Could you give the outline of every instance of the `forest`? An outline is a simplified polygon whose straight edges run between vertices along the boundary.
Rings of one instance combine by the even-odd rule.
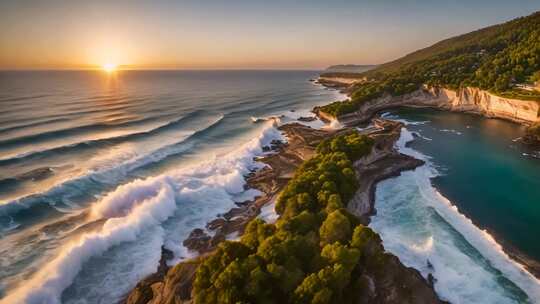
[[[430,47],[417,51],[397,60],[384,64],[373,70],[360,74],[359,78],[364,78],[368,80],[353,86],[350,100],[335,102],[321,108],[323,111],[336,117],[354,111],[365,101],[388,94],[397,96],[412,92],[418,89],[423,85],[444,87],[455,90],[464,87],[476,87],[504,97],[540,101],[540,92],[523,90],[515,86],[519,84],[533,83],[540,80],[540,11],[530,16],[519,18],[503,24],[493,26],[442,41]]]
[[[360,273],[367,270],[375,272],[388,257],[382,246],[380,237],[369,228],[360,224],[358,219],[345,209],[345,204],[354,194],[358,184],[352,165],[354,161],[370,152],[373,142],[370,138],[354,132],[322,141],[317,148],[317,155],[300,167],[280,195],[275,208],[280,217],[275,224],[269,224],[260,219],[256,219],[249,223],[240,241],[225,241],[210,257],[206,258],[197,271],[194,286],[195,303],[351,303],[370,287]]]

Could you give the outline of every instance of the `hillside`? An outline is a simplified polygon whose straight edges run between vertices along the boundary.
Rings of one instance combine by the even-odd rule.
[[[360,73],[368,71],[373,69],[377,67],[377,65],[361,65],[347,64],[343,64],[341,65],[333,65],[327,68],[323,71],[323,74],[328,73]]]
[[[529,16],[515,19],[506,23],[492,26],[469,33],[441,41],[429,47],[416,51],[401,58],[384,64],[372,70],[359,74],[359,78],[367,77],[368,81],[353,87],[350,101],[333,103],[322,108],[323,111],[337,117],[354,111],[365,101],[388,94],[398,96],[418,90],[423,85],[455,89],[467,87],[476,87],[504,97],[540,101],[540,92],[521,89],[521,85],[540,81],[540,11]]]

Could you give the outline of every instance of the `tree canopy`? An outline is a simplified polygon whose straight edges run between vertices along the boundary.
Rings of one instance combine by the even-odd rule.
[[[366,287],[361,278],[361,272],[366,268],[385,258],[380,238],[370,229],[360,224],[356,218],[344,209],[345,204],[355,192],[358,184],[353,167],[353,161],[369,153],[374,140],[354,132],[322,141],[317,148],[317,155],[297,169],[294,176],[280,195],[276,204],[276,210],[280,217],[274,225],[257,218],[248,224],[240,241],[226,241],[202,263],[197,272],[194,284],[194,301],[198,303],[353,303]]]

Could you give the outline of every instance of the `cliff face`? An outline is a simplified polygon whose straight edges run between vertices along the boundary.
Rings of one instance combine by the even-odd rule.
[[[505,119],[526,124],[531,124],[539,120],[539,103],[535,101],[529,101],[506,98],[497,96],[485,91],[475,88],[466,88],[456,91],[440,88],[425,88],[421,91],[426,95],[426,103],[434,102],[435,106],[453,111],[470,112],[480,114],[489,117],[493,117]],[[422,99],[418,101],[422,104]]]
[[[506,98],[497,96],[485,91],[475,88],[465,88],[457,91],[436,87],[432,88],[425,87],[414,92],[400,96],[392,96],[388,95],[366,102],[355,112],[338,117],[338,119],[342,124],[351,125],[364,122],[368,120],[377,112],[400,106],[411,106],[430,107],[452,111],[472,113],[479,114],[487,117],[500,118],[528,125],[540,121],[539,113],[540,109],[539,103],[535,101],[529,101]],[[327,113],[319,113],[319,116],[329,119]]]
[[[375,206],[375,190],[376,184],[380,181],[391,177],[400,175],[402,171],[412,170],[424,164],[424,162],[409,156],[400,153],[395,147],[395,143],[399,139],[403,124],[391,121],[379,119],[373,119],[373,127],[360,132],[376,139],[377,143],[369,154],[361,158],[354,163],[355,172],[358,178],[361,182],[357,191],[346,207],[353,214],[359,217],[366,226],[370,221],[370,216],[376,213]]]

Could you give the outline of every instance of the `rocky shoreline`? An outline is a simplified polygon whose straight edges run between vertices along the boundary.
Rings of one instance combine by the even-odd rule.
[[[424,164],[424,161],[399,153],[394,144],[399,139],[402,123],[380,119],[373,119],[373,127],[362,132],[376,139],[377,143],[369,155],[355,162],[354,167],[358,178],[361,182],[359,189],[351,200],[348,205],[348,210],[352,213],[361,218],[365,225],[369,224],[369,216],[376,214],[375,201],[375,192],[377,183],[381,181],[392,177],[399,176],[401,172],[414,169]]]
[[[131,304],[154,303],[191,303],[191,288],[196,270],[202,258],[214,250],[218,244],[232,234],[241,235],[247,223],[260,214],[262,207],[274,201],[279,193],[293,175],[296,168],[314,155],[317,144],[326,137],[349,131],[351,129],[331,130],[317,130],[298,123],[292,123],[278,127],[288,139],[287,143],[273,142],[272,146],[263,148],[270,153],[256,160],[268,165],[246,176],[246,187],[258,189],[263,194],[251,201],[237,203],[238,206],[208,223],[206,227],[194,229],[183,244],[188,248],[199,253],[199,257],[168,268],[165,262],[172,254],[163,247],[159,270],[142,281],[128,294],[124,302]],[[399,153],[394,146],[400,135],[402,123],[375,118],[373,128],[360,131],[376,140],[374,147],[369,155],[355,162],[354,166],[361,185],[348,206],[349,210],[367,224],[370,216],[376,213],[374,205],[376,183],[380,181],[397,175],[406,170],[411,170],[423,164],[420,160]],[[416,269],[405,267],[395,256],[389,268],[403,276],[409,277],[409,282],[418,292],[418,303],[440,303],[433,289],[433,279],[425,280]],[[377,285],[378,289],[393,293],[398,287],[387,282]],[[394,303],[390,294],[384,302],[384,296],[379,295],[383,303]]]
[[[505,99],[477,89],[467,88],[457,92],[446,89],[425,87],[417,91],[401,96],[386,96],[367,102],[358,111],[342,116],[338,120],[342,124],[349,127],[367,123],[380,112],[400,107],[432,108],[439,110],[468,113],[479,115],[490,118],[497,118],[528,126],[527,132],[520,138],[520,142],[532,149],[540,149],[540,103],[536,102]],[[540,262],[530,258],[492,231],[488,232],[501,244],[504,252],[511,258],[524,266],[531,274],[540,280]],[[357,198],[362,202],[356,203],[354,198],[352,204],[359,206],[357,215],[364,217],[371,215],[369,210],[374,210],[372,206],[367,206],[368,197]],[[336,120],[335,118],[315,107],[313,111],[321,120],[328,121]],[[343,82],[339,88],[344,93],[350,93],[351,85]],[[384,179],[388,178],[380,167],[376,169],[374,174],[379,175]],[[504,105],[497,108],[496,103],[491,100],[492,98]],[[392,170],[389,169],[389,176],[392,176]],[[523,104],[515,105],[521,101]],[[336,78],[335,82],[340,82]],[[334,89],[335,85],[330,87]]]
[[[379,112],[399,107],[425,107],[455,112],[459,112],[475,114],[490,118],[498,118],[514,122],[528,126],[540,124],[540,103],[535,101],[511,99],[493,95],[492,93],[475,88],[463,88],[456,91],[444,88],[424,86],[413,92],[398,96],[393,96],[389,94],[365,102],[354,112],[348,113],[336,118],[322,111],[320,107],[315,107],[314,112],[317,116],[326,121],[337,120],[342,124],[348,126],[354,126],[368,121]],[[349,96],[353,87],[354,86],[347,83],[341,83],[341,91]],[[328,88],[335,88],[334,84]],[[320,84],[325,86],[325,81]],[[338,82],[339,78],[334,81]]]
[[[245,227],[249,222],[260,214],[262,207],[274,201],[279,193],[293,175],[296,168],[306,160],[312,157],[318,143],[326,137],[338,133],[334,131],[323,131],[314,129],[298,123],[282,125],[278,128],[288,138],[288,142],[273,141],[270,146],[263,147],[263,151],[270,153],[256,160],[267,165],[261,169],[252,172],[246,176],[246,189],[255,189],[261,192],[261,195],[252,200],[236,203],[237,207],[231,209],[210,222],[205,227],[207,231],[213,234],[212,236],[201,228],[194,229],[183,243],[185,247],[192,251],[204,254],[215,249],[218,244],[234,234],[241,235]]]

